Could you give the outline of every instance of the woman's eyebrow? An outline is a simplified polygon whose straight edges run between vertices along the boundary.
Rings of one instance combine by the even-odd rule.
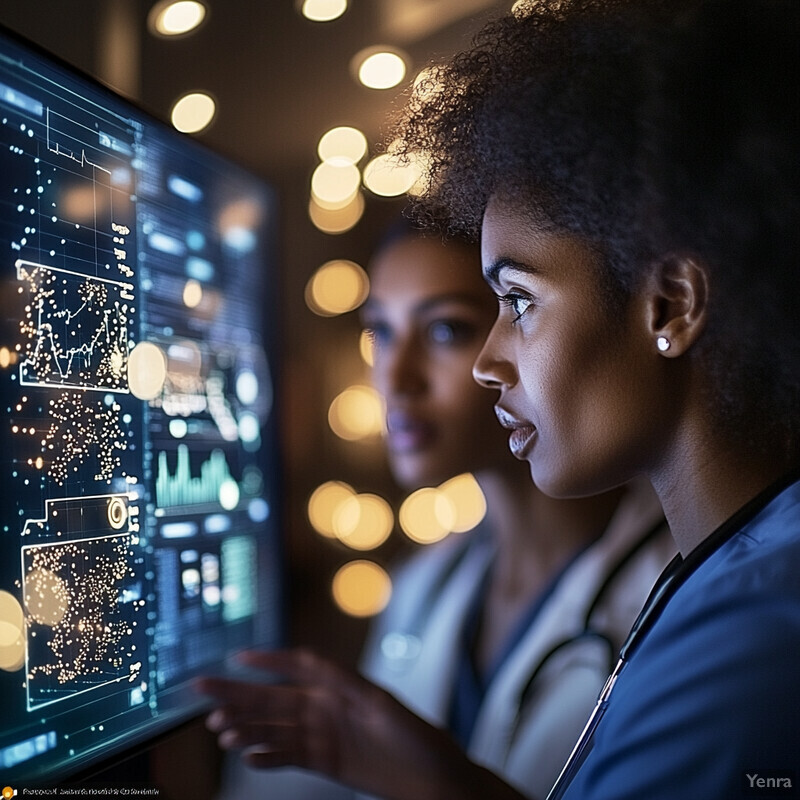
[[[377,300],[373,297],[368,297],[361,307],[361,313],[376,313],[382,308],[382,304]]]
[[[483,270],[484,279],[490,283],[498,283],[502,271],[507,269],[528,274],[540,274],[540,270],[533,266],[527,264],[523,264],[511,258],[504,257],[498,259],[486,266]]]
[[[481,308],[485,303],[485,298],[476,296],[467,292],[448,292],[428,297],[415,306],[415,312],[423,312],[428,311],[442,305],[453,303],[457,303]]]
[[[439,294],[433,295],[422,300],[413,307],[414,313],[424,313],[435,309],[440,306],[454,303],[479,308],[485,306],[485,298],[468,292],[450,291]],[[380,301],[370,297],[362,306],[362,315],[377,314],[383,312],[384,304]]]

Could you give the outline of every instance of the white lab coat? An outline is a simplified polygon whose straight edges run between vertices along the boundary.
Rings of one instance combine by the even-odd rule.
[[[650,484],[634,484],[624,496],[604,535],[584,551],[568,568],[531,625],[495,675],[482,704],[468,748],[471,758],[498,773],[525,794],[544,798],[559,772],[588,717],[618,649],[657,577],[676,550],[665,524],[621,569],[615,569],[636,544],[664,517]],[[478,529],[467,534],[453,535],[441,543],[419,551],[394,574],[392,600],[373,626],[362,655],[363,674],[387,689],[423,718],[441,726],[446,724],[464,624],[493,557],[493,542],[487,531]],[[237,768],[223,797],[273,797],[314,800],[355,797],[332,783],[295,770],[263,773]],[[585,616],[604,586],[596,603],[586,631]]]
[[[590,606],[611,572],[630,550],[663,516],[650,485],[636,484],[623,499],[603,536],[583,552],[568,568],[530,626],[492,680],[480,710],[468,748],[471,758],[500,774],[523,793],[544,798],[574,745],[611,667],[611,662],[662,569],[676,551],[666,525],[607,584],[590,617],[589,628],[611,641],[585,633],[585,618]],[[492,538],[477,531],[461,537],[451,536],[439,546],[419,553],[395,576],[393,599],[374,627],[364,652],[364,673],[434,724],[446,724],[463,628],[473,600],[493,557]],[[559,647],[549,659],[544,656],[565,640],[573,640]]]

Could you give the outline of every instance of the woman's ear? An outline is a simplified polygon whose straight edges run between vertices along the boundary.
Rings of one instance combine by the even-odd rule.
[[[656,262],[650,276],[647,299],[648,326],[655,346],[662,355],[669,357],[681,355],[687,351],[701,335],[707,320],[710,279],[707,264],[695,256],[683,254],[671,254]]]

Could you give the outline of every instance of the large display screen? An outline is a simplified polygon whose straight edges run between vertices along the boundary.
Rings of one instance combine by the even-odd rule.
[[[150,117],[112,93],[0,29],[0,459],[0,784],[67,776],[196,712],[198,701],[186,687],[193,675],[217,669],[231,653],[248,646],[274,644],[280,634],[279,548],[276,518],[277,462],[273,407],[271,310],[274,303],[270,266],[275,210],[271,189],[256,177]]]

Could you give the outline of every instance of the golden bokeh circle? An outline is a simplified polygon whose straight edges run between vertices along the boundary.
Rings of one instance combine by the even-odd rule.
[[[337,571],[332,581],[332,593],[337,606],[346,614],[356,617],[368,617],[379,613],[386,607],[391,595],[391,579],[384,569],[377,564],[367,560],[356,560],[346,564]]]
[[[151,400],[161,395],[167,376],[167,359],[160,347],[153,343],[144,341],[137,344],[131,352],[128,358],[128,382],[131,393],[140,400]]]

